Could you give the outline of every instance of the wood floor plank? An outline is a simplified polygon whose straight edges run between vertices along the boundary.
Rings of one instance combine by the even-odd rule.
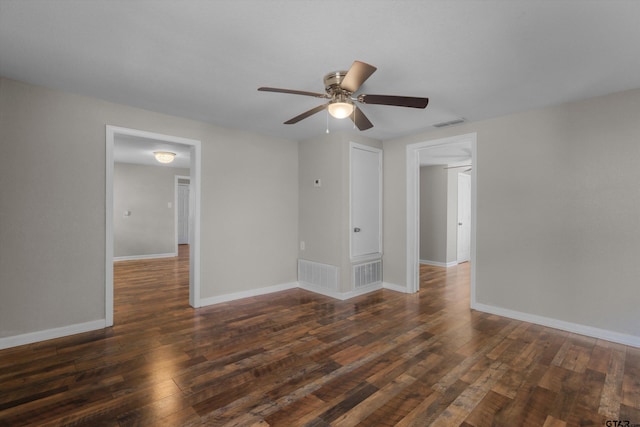
[[[504,374],[509,366],[501,362],[497,361],[491,364],[481,375],[477,380],[469,385],[447,408],[439,417],[435,419],[434,424],[439,425],[459,425],[465,420],[489,391],[492,387]]]
[[[640,410],[640,349],[628,349],[626,354],[625,365],[622,389],[622,400],[621,404],[625,405],[630,408]]]
[[[296,289],[193,309],[188,304],[188,247],[181,245],[178,258],[116,262],[114,266],[114,327],[0,351],[0,426],[221,426],[319,426],[342,425],[379,426],[489,426],[530,425],[545,426],[604,425],[607,419],[627,419],[640,424],[640,349],[564,332],[469,309],[469,263],[447,268],[420,266],[421,290],[413,295],[384,290],[342,301]]]
[[[401,374],[395,379],[374,393],[363,401],[331,423],[333,426],[340,427],[355,426],[365,419],[378,408],[400,393],[403,390],[417,380],[407,374]]]
[[[385,403],[381,405],[366,418],[361,421],[358,425],[365,426],[372,426],[389,427],[394,426],[402,420],[409,416],[410,412],[416,408],[423,402],[428,399],[429,395],[434,393],[433,389],[426,387],[421,381],[414,381]]]
[[[610,419],[617,420],[620,412],[623,378],[624,373],[625,351],[620,351],[613,351],[607,374],[606,375],[600,403],[599,413]]]
[[[490,390],[489,390],[482,400],[477,405],[465,420],[466,426],[483,427],[494,426],[496,415],[498,413],[511,402],[511,399],[503,395]]]
[[[443,397],[439,392],[434,392],[430,394],[402,419],[395,425],[398,427],[416,427],[429,425],[429,419],[436,411],[439,404]]]

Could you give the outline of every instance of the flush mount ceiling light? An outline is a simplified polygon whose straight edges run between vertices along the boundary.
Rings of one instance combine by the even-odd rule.
[[[154,152],[155,159],[159,162],[164,164],[171,163],[174,159],[176,155],[175,153],[170,152],[156,151],[158,152]]]
[[[348,117],[352,114],[354,110],[354,106],[352,102],[347,96],[343,95],[339,96],[328,104],[327,108],[329,112],[334,118],[341,119]]]

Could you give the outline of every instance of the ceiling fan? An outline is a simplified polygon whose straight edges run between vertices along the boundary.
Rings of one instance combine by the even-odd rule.
[[[348,71],[336,71],[329,73],[324,76],[325,93],[321,93],[269,87],[259,87],[258,91],[274,92],[292,94],[315,97],[329,100],[328,102],[311,109],[283,123],[286,124],[294,124],[325,109],[334,117],[340,119],[349,117],[361,131],[369,129],[374,126],[360,109],[354,104],[357,102],[363,104],[374,104],[418,108],[425,109],[429,101],[428,98],[400,96],[360,94],[356,96],[354,94],[367,79],[375,72],[377,68],[369,64],[359,61],[355,61]]]

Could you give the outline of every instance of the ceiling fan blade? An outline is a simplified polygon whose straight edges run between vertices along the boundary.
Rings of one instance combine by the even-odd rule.
[[[301,95],[306,96],[310,96],[320,98],[327,98],[328,96],[327,94],[312,92],[298,90],[284,89],[280,88],[264,87],[258,87],[258,91],[274,92],[281,93]]]
[[[359,61],[354,61],[351,67],[340,84],[341,88],[352,93],[356,92],[361,85],[375,72],[377,68],[369,64]]]
[[[371,104],[386,105],[419,108],[424,109],[428,104],[429,100],[428,98],[400,96],[380,95],[367,95],[363,94],[358,96],[358,101],[365,104]]]
[[[356,126],[361,131],[369,129],[373,127],[373,125],[360,109],[356,106],[354,106],[354,110],[353,114],[349,116]]]
[[[283,123],[286,124],[294,124],[304,119],[325,109],[327,109],[326,108],[328,104],[323,104],[305,112]]]

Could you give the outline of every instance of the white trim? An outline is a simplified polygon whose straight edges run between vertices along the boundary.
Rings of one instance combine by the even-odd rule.
[[[589,326],[536,315],[484,304],[476,303],[473,309],[483,312],[548,327],[595,338],[635,347],[640,348],[640,337],[622,333],[611,331]]]
[[[189,304],[194,307],[200,307],[200,218],[201,194],[200,190],[201,176],[201,142],[198,140],[115,126],[106,125],[105,149],[106,153],[106,182],[105,245],[105,327],[113,326],[113,266],[114,258],[113,253],[114,249],[113,234],[113,170],[114,162],[113,158],[114,142],[116,134],[147,138],[175,144],[186,145],[190,147],[191,166],[190,171],[190,195],[193,199],[194,219],[190,237]]]
[[[173,205],[174,211],[174,243],[176,255],[179,251],[178,236],[178,184],[179,180],[178,175],[174,175],[174,189],[173,187],[174,195],[174,201]]]
[[[382,258],[383,254],[383,167],[383,150],[376,147],[357,143],[351,141],[349,147],[349,254],[351,262],[354,263],[376,258]],[[354,148],[378,154],[378,164],[379,172],[378,176],[379,182],[379,219],[378,242],[378,252],[370,254],[361,255],[357,256],[353,256],[352,239],[353,235],[352,210],[352,195],[353,191],[352,186],[352,173],[353,169],[352,164],[352,153]]]
[[[167,258],[174,257],[178,256],[178,253],[166,253],[162,254],[157,254],[137,255],[125,256],[113,257],[114,262],[120,261],[137,260],[147,259],[162,258]]]
[[[455,266],[459,264],[457,261],[447,262],[443,262],[427,260],[422,260],[423,259],[419,260],[420,264],[439,267],[443,267],[447,268]]]
[[[383,288],[386,289],[398,292],[405,293],[410,293],[406,287],[404,286],[386,282],[383,282]]]
[[[460,216],[461,195],[460,187],[463,180],[469,180],[469,191],[471,191],[471,177],[467,174],[460,171],[457,175],[457,203],[456,222],[461,225],[460,219],[459,214]],[[456,252],[457,264],[465,262],[470,261],[470,257],[468,258],[460,256],[460,246],[461,248],[460,242],[461,236],[465,233],[460,233],[460,228],[456,227],[457,234],[456,239]],[[469,194],[469,204],[471,199],[471,194]]]
[[[350,299],[354,297],[362,295],[382,289],[384,288],[382,282],[378,282],[367,286],[362,287],[358,289],[354,290],[348,292],[340,293],[338,299],[345,300]]]
[[[18,335],[8,337],[0,338],[0,350],[12,347],[63,337],[105,328],[105,319],[101,319],[83,323],[70,325],[66,326],[39,331]]]
[[[476,240],[477,205],[476,197],[477,189],[477,133],[466,134],[406,145],[406,271],[407,289],[410,293],[419,291],[419,230],[419,171],[420,151],[450,144],[469,143],[471,147],[471,153],[473,168],[471,172],[471,267],[470,302],[471,308],[474,307],[476,295],[475,287],[476,283]]]
[[[178,226],[178,190],[180,183],[178,182],[182,179],[183,180],[190,180],[190,176],[174,175],[174,225],[175,243],[176,253],[179,253],[179,247]],[[191,206],[189,206],[189,212],[191,212]],[[191,187],[189,181],[189,192]]]
[[[340,292],[329,289],[319,287],[309,283],[305,282],[298,282],[298,287],[301,289],[318,294],[330,297],[335,299],[342,300]]]
[[[252,297],[298,288],[298,282],[291,282],[272,286],[255,289],[212,297],[204,298],[200,299],[201,306],[211,305]]]
[[[298,287],[305,290],[315,293],[330,297],[335,299],[343,301],[354,297],[362,295],[379,290],[383,288],[383,283],[378,283],[363,287],[359,289],[347,292],[339,292],[328,289],[320,288],[308,283],[303,282],[299,282]]]
[[[365,263],[371,261],[373,261],[382,260],[383,256],[383,253],[376,253],[372,254],[369,254],[350,258],[350,262],[353,264],[358,264]]]
[[[200,265],[200,245],[201,209],[201,174],[202,170],[201,163],[201,145],[200,141],[195,141],[190,150],[190,165],[189,208],[190,222],[189,237],[190,259],[190,287],[189,302],[192,307],[196,308],[201,306],[200,295],[201,288]]]
[[[113,325],[113,307],[114,303],[113,286],[114,279],[113,274],[114,235],[113,224],[113,206],[114,202],[113,185],[113,176],[114,164],[113,153],[116,128],[106,125],[106,140],[105,144],[106,158],[106,181],[105,185],[106,189],[105,194],[106,203],[105,222],[105,327],[109,327]]]

